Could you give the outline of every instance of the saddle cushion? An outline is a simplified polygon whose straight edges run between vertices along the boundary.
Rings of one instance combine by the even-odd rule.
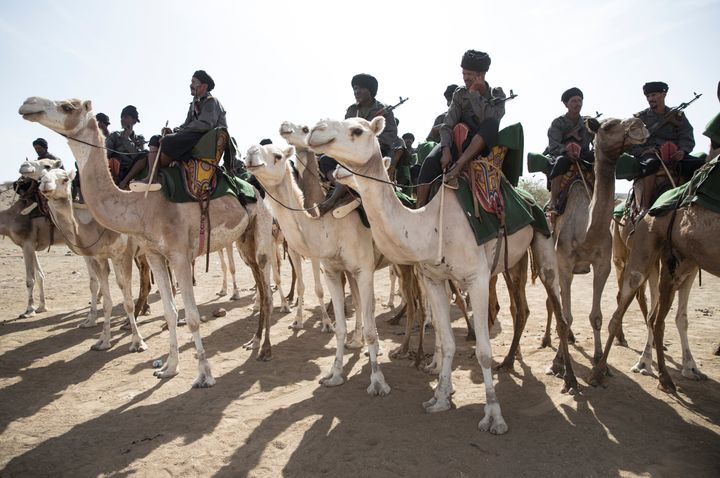
[[[718,166],[718,158],[717,158],[697,170],[690,181],[678,187],[665,192],[656,200],[649,212],[650,215],[655,216],[662,215],[672,210],[696,204],[720,214],[720,166]]]
[[[226,195],[233,195],[244,205],[257,201],[255,188],[249,183],[237,177],[231,176],[222,168],[219,168],[220,178],[214,191],[211,197],[213,199]],[[186,191],[184,172],[180,166],[172,166],[165,168],[160,168],[159,177],[163,192],[169,201],[179,203],[197,201]]]

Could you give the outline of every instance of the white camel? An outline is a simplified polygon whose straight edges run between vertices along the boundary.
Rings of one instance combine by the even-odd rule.
[[[474,236],[456,195],[451,192],[442,192],[423,208],[416,210],[405,209],[394,194],[385,169],[376,137],[385,127],[385,117],[379,116],[369,122],[361,118],[351,118],[343,121],[325,120],[313,127],[307,139],[308,146],[317,152],[328,154],[356,174],[355,181],[371,225],[371,230],[378,248],[394,263],[417,264],[422,273],[442,347],[442,355],[439,361],[441,370],[433,398],[423,404],[429,413],[450,409],[452,391],[451,372],[455,346],[448,313],[449,305],[445,287],[445,279],[456,279],[470,295],[476,335],[476,355],[482,369],[486,393],[485,415],[478,425],[481,430],[497,434],[505,433],[507,429],[493,385],[492,372],[492,357],[487,319],[489,282],[491,276],[505,268],[502,259],[493,270],[494,248],[507,249],[508,264],[512,265],[522,258],[531,244],[540,267],[539,274],[548,292],[553,297],[558,317],[562,317],[559,301],[559,287],[557,277],[557,260],[551,239],[533,232],[532,226],[528,226],[507,237],[507,241],[493,240],[476,247]],[[578,386],[573,373],[567,346],[567,325],[563,319],[557,321],[561,342],[559,354],[564,360],[566,390],[574,393]],[[408,237],[423,237],[424,241],[407,241]],[[443,222],[440,228],[439,217]]]
[[[160,378],[170,378],[179,372],[179,354],[177,338],[177,313],[166,265],[166,259],[175,273],[179,283],[185,307],[186,319],[195,344],[198,362],[198,375],[193,383],[193,387],[209,387],[215,383],[199,331],[200,319],[192,285],[191,260],[199,254],[200,234],[200,208],[194,203],[173,203],[167,200],[161,191],[151,192],[145,200],[140,194],[119,190],[113,183],[103,149],[96,147],[103,144],[103,138],[93,114],[91,102],[74,99],[61,101],[33,97],[26,100],[19,110],[24,119],[41,124],[67,137],[83,178],[83,193],[89,209],[96,221],[105,227],[135,237],[147,256],[160,289],[170,340],[169,356],[164,366],[154,373]],[[256,334],[248,345],[255,346],[261,339],[263,325],[266,335],[258,358],[268,360],[271,355],[269,335],[271,300],[269,288],[269,265],[271,234],[271,217],[261,198],[243,207],[237,199],[231,196],[225,196],[210,202],[210,251],[216,251],[234,239],[242,257],[251,267],[263,305]]]
[[[247,151],[246,166],[261,183],[276,204],[273,211],[287,239],[289,246],[305,256],[319,258],[324,269],[327,285],[331,294],[336,321],[335,330],[337,344],[336,357],[331,369],[319,382],[327,386],[335,386],[344,383],[343,372],[344,349],[347,336],[341,275],[346,272],[353,294],[357,297],[356,322],[361,321],[363,338],[368,348],[371,367],[371,383],[367,390],[370,395],[387,395],[390,390],[378,365],[377,356],[379,347],[374,315],[374,273],[376,260],[371,233],[361,222],[358,214],[351,214],[340,219],[327,215],[316,218],[303,211],[293,211],[287,208],[302,209],[303,196],[292,176],[292,170],[288,160],[296,153],[293,146],[282,149],[275,145],[270,144],[263,146],[253,146]]]

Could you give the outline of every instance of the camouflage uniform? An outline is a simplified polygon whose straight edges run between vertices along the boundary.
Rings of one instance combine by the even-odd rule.
[[[193,148],[205,133],[219,127],[227,128],[226,113],[220,102],[208,92],[204,95],[191,102],[185,122],[172,133],[165,136],[162,140],[162,152],[174,160],[188,160],[192,158],[191,153]]]
[[[148,151],[143,148],[146,142],[143,136],[132,132],[129,137],[125,137],[122,131],[115,131],[110,134],[106,140],[106,147],[108,150],[108,159],[116,158],[120,164],[119,176],[115,179],[119,182],[123,180],[135,162],[147,156]]]
[[[580,155],[581,165],[587,169],[592,169],[592,164],[594,161],[594,154],[590,149],[590,145],[593,139],[593,135],[586,128],[584,122],[587,117],[580,117],[576,123],[565,115],[563,115],[553,120],[547,134],[549,143],[543,154],[550,156],[551,160],[549,164],[549,169],[548,180],[555,178],[564,174],[570,169],[572,159],[564,154],[566,151],[566,145],[570,142],[574,142],[580,145],[581,149]]]

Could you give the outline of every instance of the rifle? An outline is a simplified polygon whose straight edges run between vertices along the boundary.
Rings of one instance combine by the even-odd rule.
[[[509,90],[510,95],[503,98],[493,98],[490,100],[493,105],[495,105],[506,102],[513,99],[517,97],[518,95],[514,93],[512,89]]]
[[[401,95],[399,98],[399,102],[397,104],[393,105],[385,106],[379,111],[375,114],[376,118],[378,116],[383,116],[388,113],[393,111],[396,108],[400,106],[408,100],[409,98],[407,97],[403,99]]]
[[[651,135],[658,131],[666,123],[670,121],[674,115],[688,107],[691,104],[700,98],[703,95],[693,92],[694,97],[690,101],[681,103],[681,104],[675,107],[670,109],[660,120],[651,126],[647,128],[650,134]]]

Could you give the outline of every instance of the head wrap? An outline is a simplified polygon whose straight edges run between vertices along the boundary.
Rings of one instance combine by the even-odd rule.
[[[105,125],[110,125],[110,120],[108,116],[106,114],[102,113],[99,113],[95,115],[97,122],[107,124]]]
[[[148,146],[152,146],[157,147],[160,145],[160,141],[162,137],[161,135],[152,135],[148,143]]]
[[[39,145],[42,147],[46,149],[48,148],[48,144],[46,140],[43,138],[38,138],[32,142],[33,147],[34,146]]]
[[[402,139],[404,140],[408,138],[410,138],[413,142],[415,139],[415,138],[413,134],[408,132],[402,135]]]
[[[130,116],[135,119],[138,123],[140,122],[138,112],[136,107],[132,105],[127,105],[121,112],[121,118],[125,116]]]
[[[444,93],[446,100],[450,101],[455,91],[458,87],[458,85],[454,84],[450,84],[452,85],[448,85]]]
[[[262,139],[259,144],[262,146],[270,144],[272,144],[272,141],[273,140],[265,138],[267,139]]]
[[[208,85],[208,91],[212,91],[215,87],[215,83],[211,77],[203,70],[197,70],[192,76],[200,81],[200,82]]]
[[[645,96],[652,93],[666,93],[668,90],[668,86],[666,83],[657,81],[655,82],[651,82],[645,83],[643,87],[643,92]]]
[[[462,57],[461,66],[464,69],[479,72],[487,72],[491,63],[491,60],[487,53],[474,50],[467,50]]]
[[[351,83],[351,87],[359,87],[368,89],[372,97],[375,98],[378,88],[378,82],[376,78],[368,74],[361,73],[361,74],[356,75],[352,78]]]
[[[583,93],[580,89],[576,87],[572,87],[564,92],[561,97],[561,101],[565,104],[574,96],[578,96],[582,99],[584,99]]]

